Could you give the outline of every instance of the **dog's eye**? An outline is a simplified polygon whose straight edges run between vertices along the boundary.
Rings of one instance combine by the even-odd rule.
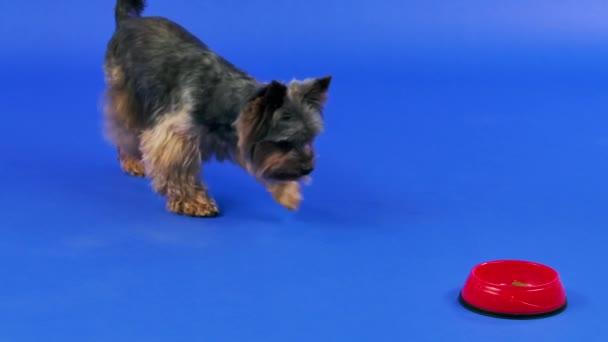
[[[291,120],[293,116],[292,115],[291,113],[284,113],[282,114],[280,119],[283,121],[287,121]]]
[[[293,145],[291,142],[287,141],[278,141],[276,144],[277,147],[282,150],[286,151],[292,149],[293,149]]]

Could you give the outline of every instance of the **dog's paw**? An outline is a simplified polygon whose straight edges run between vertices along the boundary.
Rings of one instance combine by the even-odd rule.
[[[299,207],[303,199],[300,189],[300,184],[297,182],[286,182],[284,183],[276,184],[270,187],[269,189],[275,201],[282,205],[284,207],[290,210],[297,210]]]
[[[203,194],[197,194],[196,196],[185,198],[175,199],[169,198],[167,201],[167,210],[176,214],[197,217],[215,217],[219,215],[219,210],[215,201],[207,195]]]
[[[145,172],[143,162],[139,160],[132,158],[124,157],[120,159],[121,169],[129,175],[136,177],[145,177]]]

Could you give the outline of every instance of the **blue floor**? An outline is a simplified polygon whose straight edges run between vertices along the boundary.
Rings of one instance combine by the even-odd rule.
[[[327,132],[318,140],[319,165],[300,212],[290,213],[277,206],[255,181],[232,165],[213,164],[206,168],[204,177],[224,213],[218,219],[193,219],[169,214],[146,180],[127,177],[119,171],[114,149],[101,138],[100,94],[103,89],[101,64],[104,47],[113,27],[112,3],[49,2],[1,3],[0,38],[2,43],[0,97],[3,107],[0,140],[0,270],[0,342],[48,341],[164,341],[294,342],[307,341],[607,341],[608,298],[605,267],[608,220],[608,50],[602,42],[608,35],[604,20],[608,7],[600,1],[533,2],[515,1],[509,5],[471,0],[450,3],[382,0],[374,6],[353,1],[344,14],[337,9],[347,2],[279,3],[273,7],[270,0],[250,2],[236,15],[218,1],[151,1],[148,13],[172,16],[231,60],[262,79],[334,75],[327,112]],[[560,315],[542,320],[515,321],[484,317],[466,310],[457,303],[457,294],[472,266],[483,261],[506,258],[533,260],[557,268],[565,285],[571,306]],[[300,13],[297,19],[272,13]],[[277,25],[257,25],[273,18]]]

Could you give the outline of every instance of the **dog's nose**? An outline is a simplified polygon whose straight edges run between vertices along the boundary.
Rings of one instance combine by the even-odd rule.
[[[314,167],[310,166],[306,166],[301,169],[302,176],[303,175],[307,175],[311,173],[314,169]]]

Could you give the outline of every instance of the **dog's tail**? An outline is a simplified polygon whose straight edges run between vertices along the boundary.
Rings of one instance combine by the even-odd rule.
[[[117,28],[124,21],[130,18],[136,17],[140,17],[146,5],[146,0],[117,0],[115,7],[115,20]]]

